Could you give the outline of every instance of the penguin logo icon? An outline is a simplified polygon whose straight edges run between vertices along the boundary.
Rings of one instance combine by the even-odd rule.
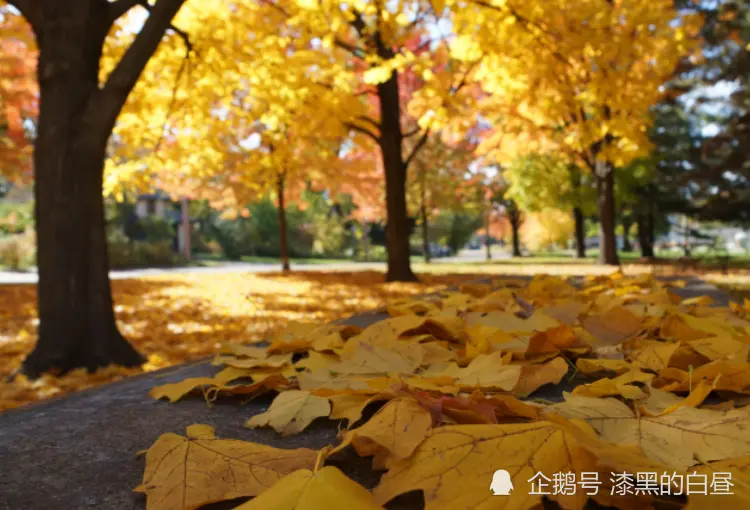
[[[510,495],[510,492],[514,489],[509,472],[503,469],[495,470],[490,488],[494,496],[505,496]]]

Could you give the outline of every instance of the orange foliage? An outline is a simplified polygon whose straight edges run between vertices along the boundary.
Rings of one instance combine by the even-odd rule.
[[[25,119],[37,116],[38,102],[38,87],[36,81],[36,64],[37,54],[31,29],[22,17],[14,14],[0,7],[0,169],[11,179],[22,179],[28,177],[31,147],[26,136],[23,123]]]

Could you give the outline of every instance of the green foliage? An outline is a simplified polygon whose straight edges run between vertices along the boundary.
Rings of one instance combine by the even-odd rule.
[[[561,159],[546,155],[533,154],[515,159],[502,174],[508,182],[507,198],[515,200],[521,209],[530,212],[537,212],[549,208],[564,210],[571,209],[576,206],[581,207],[586,215],[594,214],[596,210],[595,191],[588,174]]]
[[[464,247],[469,241],[474,233],[482,224],[482,219],[477,215],[464,213],[442,212],[434,219],[429,227],[429,235],[430,241],[447,246],[455,253]]]
[[[166,267],[180,264],[185,262],[181,256],[173,252],[171,240],[149,241],[130,241],[120,230],[112,229],[108,235],[108,245],[109,261],[111,269],[118,269],[148,267]]]
[[[144,231],[145,231],[146,241],[155,243],[166,242],[172,242],[176,234],[175,228],[169,220],[164,218],[152,216],[148,216],[148,217],[140,219],[140,224]]]
[[[27,229],[24,233],[13,234],[0,237],[0,267],[16,271],[27,269],[35,264],[36,250],[35,236],[32,229]]]
[[[238,260],[243,256],[255,256],[276,257],[280,255],[280,238],[278,209],[270,199],[266,198],[260,202],[253,204],[248,207],[250,214],[248,218],[239,218],[231,220],[217,220],[214,225],[212,234],[221,247],[225,256],[231,260]],[[286,210],[287,231],[289,247],[289,255],[293,257],[305,257],[311,255],[313,244],[312,228],[307,224],[305,213],[294,206],[288,206]]]
[[[0,235],[7,234],[21,234],[29,229],[33,229],[34,223],[34,205],[33,201],[19,203],[2,201],[0,204]]]

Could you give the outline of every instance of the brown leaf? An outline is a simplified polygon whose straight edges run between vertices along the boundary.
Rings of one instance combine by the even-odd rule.
[[[522,367],[520,376],[517,384],[513,392],[514,394],[522,397],[526,397],[541,387],[548,384],[558,384],[568,372],[569,365],[562,357],[558,357],[544,364],[529,364]]]
[[[590,315],[581,320],[583,326],[596,340],[602,344],[609,345],[618,344],[636,334],[642,328],[640,319],[623,307],[617,305],[602,314]]]

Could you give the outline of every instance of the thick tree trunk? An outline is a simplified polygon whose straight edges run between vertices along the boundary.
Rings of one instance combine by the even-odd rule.
[[[576,257],[581,259],[586,257],[585,234],[585,225],[583,212],[580,207],[573,207],[573,213],[575,225],[576,256]]]
[[[34,155],[35,184],[34,188],[37,243],[39,331],[36,346],[23,363],[22,371],[33,377],[47,371],[65,372],[78,367],[93,369],[111,364],[138,365],[144,360],[121,335],[115,321],[110,285],[102,187],[106,144],[120,110],[146,64],[184,0],[157,1],[137,37],[102,87],[99,83],[99,65],[104,41],[112,23],[122,12],[122,4],[88,0],[61,2],[57,0],[35,0],[32,7],[30,2],[15,2],[32,25],[39,49],[38,74],[40,89],[40,109]]]
[[[282,271],[286,272],[290,270],[290,265],[288,251],[288,246],[287,227],[285,205],[285,186],[284,177],[280,176],[277,181],[278,207],[279,234],[280,246],[280,256],[282,264]]]
[[[40,47],[38,69],[40,88],[40,114],[34,156],[35,184],[34,188],[37,243],[39,331],[37,345],[23,363],[22,371],[33,377],[47,371],[63,372],[80,367],[92,369],[110,364],[138,365],[144,360],[123,337],[116,326],[111,294],[102,191],[105,150],[109,132],[105,132],[97,112],[91,109],[92,96],[97,93],[99,63],[106,27],[102,27],[103,11],[91,2],[52,6],[48,1],[44,6],[44,26],[35,28]]]
[[[599,226],[600,248],[599,263],[609,265],[619,265],[619,261],[616,244],[615,227],[616,218],[615,211],[614,182],[614,170],[611,165],[597,159],[595,176],[597,183],[597,198],[599,217]]]
[[[621,223],[623,228],[622,247],[623,252],[633,252],[633,247],[630,238],[630,230],[633,223],[631,215],[623,216]]]
[[[418,281],[410,266],[409,231],[406,197],[406,167],[402,152],[403,138],[400,122],[400,104],[398,74],[395,70],[387,81],[377,85],[380,108],[381,130],[379,143],[383,159],[386,184],[386,202],[387,220],[386,233],[387,255],[387,281]]]

